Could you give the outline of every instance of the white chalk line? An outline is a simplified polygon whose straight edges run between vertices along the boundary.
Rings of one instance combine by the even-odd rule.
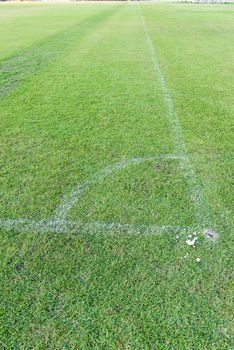
[[[93,176],[82,184],[77,186],[71,193],[64,197],[61,204],[57,208],[54,215],[51,220],[44,220],[36,221],[28,219],[18,219],[14,220],[8,219],[0,219],[0,227],[11,230],[38,232],[63,232],[63,233],[87,231],[97,232],[102,231],[115,232],[123,232],[137,234],[156,234],[168,232],[190,231],[195,229],[191,227],[187,227],[164,225],[144,225],[130,224],[69,221],[66,219],[68,214],[83,193],[92,185],[110,175],[114,172],[125,168],[130,165],[136,165],[146,161],[150,161],[170,159],[178,159],[181,168],[190,188],[191,198],[198,212],[197,219],[199,226],[206,229],[211,226],[207,208],[203,196],[201,188],[197,182],[191,159],[189,158],[182,131],[167,85],[159,66],[155,50],[143,17],[140,6],[139,5],[140,14],[143,27],[151,55],[153,66],[163,94],[168,111],[168,119],[176,141],[175,148],[177,155],[172,155],[174,154],[154,156],[133,158],[129,160],[125,160],[108,167]]]
[[[184,140],[182,128],[179,121],[168,87],[159,65],[157,56],[155,48],[153,44],[147,27],[141,10],[140,4],[138,7],[143,28],[146,38],[150,52],[153,66],[156,77],[159,82],[164,99],[168,112],[168,119],[171,129],[173,135],[175,140],[175,152],[185,156],[179,158],[179,163],[185,177],[189,186],[191,199],[196,208],[197,212],[197,223],[205,229],[212,227],[209,211],[203,195],[202,189],[197,180],[193,167],[192,162],[190,157]]]
[[[76,203],[82,194],[92,185],[100,181],[115,172],[123,169],[127,167],[133,165],[137,165],[149,161],[153,161],[173,159],[179,159],[182,157],[184,158],[185,156],[170,154],[164,154],[156,156],[137,157],[119,162],[105,168],[91,177],[91,178],[83,183],[78,185],[74,190],[64,197],[61,204],[57,208],[55,214],[54,219],[60,221],[65,220],[69,212],[73,207]]]
[[[86,233],[93,234],[98,233],[119,234],[136,235],[145,236],[149,235],[172,234],[186,234],[194,231],[194,227],[185,226],[159,225],[132,224],[112,223],[91,222],[75,221],[61,220],[63,221],[55,220],[38,220],[40,221],[24,218],[26,219],[21,218],[19,219],[6,219],[4,220],[0,219],[0,228],[9,231],[23,232],[38,233],[61,233],[66,234],[73,233],[77,234]]]
[[[92,185],[115,172],[132,165],[137,165],[147,161],[154,161],[172,159],[179,159],[185,156],[171,154],[165,155],[139,157],[126,160],[119,162],[105,168],[101,171],[93,176],[88,180],[81,184],[67,196],[64,199],[61,204],[56,210],[56,215],[48,220],[34,220],[26,218],[12,219],[0,219],[0,228],[10,231],[11,230],[19,232],[56,233],[84,233],[86,232],[90,234],[100,233],[137,235],[156,235],[170,233],[184,234],[198,230],[194,227],[186,226],[164,225],[131,224],[116,223],[86,222],[79,220],[75,221],[67,220],[66,217],[69,211],[74,205],[80,196]]]

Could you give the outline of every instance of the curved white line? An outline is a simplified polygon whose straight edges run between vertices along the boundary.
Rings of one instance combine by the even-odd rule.
[[[123,169],[131,165],[137,165],[147,161],[163,160],[170,159],[180,159],[185,157],[185,156],[169,154],[167,155],[163,155],[143,157],[139,157],[130,159],[119,162],[105,168],[91,177],[91,178],[83,183],[78,185],[72,192],[64,197],[61,204],[57,207],[54,218],[57,221],[65,220],[67,216],[69,211],[70,211],[77,201],[80,195],[85,191],[93,184],[101,180],[115,172]]]
[[[111,166],[105,168],[101,171],[92,176],[89,180],[80,185],[67,196],[64,199],[61,205],[57,208],[55,217],[47,220],[34,220],[25,218],[13,219],[0,219],[0,227],[8,231],[13,230],[19,232],[56,233],[65,233],[63,234],[73,233],[77,234],[86,232],[90,234],[101,233],[136,235],[140,236],[166,234],[176,233],[180,235],[190,233],[196,231],[200,231],[198,227],[186,226],[160,225],[134,224],[112,223],[93,222],[73,221],[66,220],[66,216],[78,199],[81,194],[93,184],[112,174],[114,172],[126,168],[127,166],[140,164],[147,161],[163,160],[168,159],[181,159],[185,156],[169,154],[165,155],[143,157],[139,157],[119,162]],[[205,232],[212,232],[206,229]]]

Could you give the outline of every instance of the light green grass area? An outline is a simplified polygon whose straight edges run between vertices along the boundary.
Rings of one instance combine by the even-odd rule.
[[[0,243],[0,349],[93,349],[218,350],[234,348],[233,294],[233,175],[234,7],[230,5],[206,5],[145,3],[85,4],[0,4],[0,61]],[[217,240],[208,239],[204,233],[205,228],[217,232]],[[198,238],[194,247],[188,245],[186,241],[195,232]]]

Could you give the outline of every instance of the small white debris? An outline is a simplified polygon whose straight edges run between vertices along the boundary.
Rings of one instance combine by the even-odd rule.
[[[196,261],[199,262],[202,260],[200,258],[196,258]]]
[[[195,236],[198,234],[195,232],[192,234]]]
[[[197,238],[198,237],[194,237],[192,240],[188,239],[190,240],[186,240],[186,243],[190,246],[194,246],[196,242]]]
[[[177,235],[176,238],[177,240],[179,237],[179,235]]]

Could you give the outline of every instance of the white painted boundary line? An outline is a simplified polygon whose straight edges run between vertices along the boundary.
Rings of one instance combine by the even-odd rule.
[[[145,236],[149,235],[172,234],[186,234],[194,232],[194,228],[190,227],[163,225],[162,226],[158,225],[129,224],[113,223],[90,222],[74,221],[69,221],[65,220],[61,221],[49,220],[42,220],[38,221],[29,219],[20,219],[8,219],[4,220],[0,219],[0,228],[4,229],[8,231],[24,232],[39,233],[62,233],[66,234],[73,233],[77,234],[86,233],[92,234],[99,233],[117,234],[134,235]]]
[[[137,165],[143,163],[147,161],[153,161],[171,159],[179,159],[184,156],[170,154],[166,155],[153,156],[143,157],[139,157],[126,160],[117,163],[107,167],[98,173],[94,175],[88,180],[82,184],[77,186],[71,193],[64,197],[61,204],[57,207],[54,219],[57,220],[65,220],[69,212],[78,200],[85,190],[93,184],[98,182],[103,179],[115,172],[123,169],[131,165]]]
[[[204,229],[208,229],[212,226],[208,209],[206,204],[204,198],[201,187],[197,181],[195,173],[193,167],[192,162],[188,154],[187,148],[184,140],[183,133],[177,114],[164,77],[160,68],[158,61],[156,52],[153,44],[147,27],[142,13],[140,4],[138,7],[143,28],[146,38],[150,52],[153,66],[156,77],[160,84],[161,89],[168,112],[168,119],[171,129],[173,135],[175,140],[175,149],[176,153],[180,154],[185,156],[179,158],[179,163],[182,170],[189,186],[190,190],[190,195],[191,199],[195,206],[197,211],[197,217],[198,225]]]
[[[119,171],[131,165],[137,165],[149,161],[159,161],[171,159],[179,160],[184,156],[169,154],[167,155],[151,156],[134,158],[122,161],[105,168],[101,171],[79,186],[68,195],[64,199],[61,204],[56,210],[54,218],[47,220],[38,220],[40,221],[25,218],[15,219],[0,219],[0,228],[10,231],[13,230],[18,232],[55,233],[77,233],[75,234],[86,233],[92,234],[99,233],[137,235],[145,236],[146,235],[170,234],[175,233],[180,235],[194,232],[195,228],[187,226],[160,225],[134,224],[110,223],[92,222],[74,221],[70,221],[66,219],[70,209],[71,209],[85,191],[92,185],[117,171]]]
[[[215,232],[210,230],[210,222],[209,213],[203,197],[202,190],[196,179],[195,173],[184,142],[182,130],[165,80],[158,64],[156,53],[142,14],[140,5],[139,7],[140,15],[144,31],[151,55],[154,71],[159,82],[168,112],[168,118],[176,143],[175,147],[176,155],[172,154],[134,158],[120,162],[105,168],[101,171],[93,176],[82,184],[77,186],[71,193],[64,197],[61,204],[57,207],[54,217],[49,220],[41,220],[37,221],[29,219],[0,219],[0,228],[22,232],[38,232],[43,233],[47,232],[62,233],[77,233],[86,232],[93,233],[106,231],[112,233],[121,233],[137,235],[155,235],[163,233],[185,233],[193,231],[195,227],[187,227],[164,225],[144,225],[132,224],[110,223],[71,221],[67,221],[67,215],[85,191],[92,185],[110,175],[114,172],[121,170],[131,165],[137,165],[147,161],[163,160],[168,159],[178,159],[181,168],[184,174],[190,188],[191,198],[197,210],[197,219],[198,227],[202,228],[207,236],[210,234],[215,235]]]

